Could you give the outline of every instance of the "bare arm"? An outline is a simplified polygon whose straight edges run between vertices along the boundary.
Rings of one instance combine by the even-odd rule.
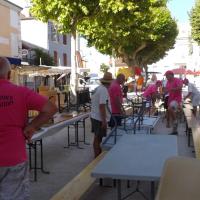
[[[123,108],[122,103],[119,96],[116,96],[115,101],[115,102],[117,106],[120,111],[120,114],[124,114],[124,112]]]
[[[106,104],[100,104],[99,107],[101,117],[102,123],[102,128],[107,128],[106,114]]]
[[[192,92],[189,92],[184,98],[184,100],[188,98],[192,95]]]
[[[54,104],[49,101],[47,101],[47,102],[43,107],[42,111],[40,112],[38,116],[37,116],[25,127],[24,132],[25,137],[30,143],[31,138],[35,131],[39,129],[44,123],[49,122],[47,121],[53,117],[53,116],[57,111],[58,110],[55,104]]]

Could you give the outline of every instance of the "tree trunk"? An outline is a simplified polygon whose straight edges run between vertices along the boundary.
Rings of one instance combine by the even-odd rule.
[[[78,88],[77,70],[77,63],[76,56],[77,44],[77,40],[76,42],[77,37],[76,32],[72,34],[71,51],[72,55],[71,56],[71,70],[70,83],[71,93],[71,97],[72,103],[76,103],[76,92]]]

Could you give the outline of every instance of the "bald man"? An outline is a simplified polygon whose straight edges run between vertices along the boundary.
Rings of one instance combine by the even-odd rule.
[[[114,127],[115,125],[119,125],[120,127],[121,123],[122,115],[124,115],[124,112],[122,104],[123,102],[123,98],[122,85],[124,84],[125,80],[125,75],[121,73],[117,75],[116,80],[113,80],[109,88],[109,94],[111,103],[112,113],[113,116],[112,116],[110,121],[109,124],[110,127]],[[116,122],[118,124],[115,124],[115,120]],[[113,119],[114,118],[116,119]]]
[[[14,84],[9,81],[11,72],[11,67],[8,60],[4,57],[0,57],[0,200],[29,200],[30,198],[29,184],[28,173],[28,165],[26,151],[26,141],[30,142],[32,135],[57,112],[57,107],[44,97],[31,90],[27,88],[22,86],[18,86]],[[29,124],[28,119],[28,110],[35,110],[39,111],[39,115],[33,119]]]

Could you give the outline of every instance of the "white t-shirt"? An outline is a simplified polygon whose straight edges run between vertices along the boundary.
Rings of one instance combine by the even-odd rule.
[[[194,84],[190,83],[188,83],[188,92],[190,93],[191,91],[192,95],[192,96],[196,96],[196,95],[200,96],[200,92],[198,90],[195,86]]]
[[[107,104],[108,101],[108,106],[111,112],[111,107],[109,95],[108,91],[106,87],[102,85],[101,85],[99,86],[98,86],[94,92],[94,93],[91,97],[91,118],[101,121],[102,121],[100,113],[99,106],[101,104]],[[109,121],[110,119],[110,114],[107,109],[107,105],[106,108],[106,120]]]
[[[190,93],[192,93],[191,97],[192,101],[192,105],[195,106],[196,106],[200,105],[200,93],[194,84],[190,83],[188,83],[188,93],[192,92]]]

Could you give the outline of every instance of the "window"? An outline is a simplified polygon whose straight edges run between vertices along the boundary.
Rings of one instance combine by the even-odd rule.
[[[67,54],[65,53],[63,53],[63,65],[66,66],[67,66]]]
[[[66,45],[67,43],[67,36],[65,35],[63,35],[63,44]]]
[[[58,56],[57,51],[54,51],[54,62],[56,66],[58,63]]]
[[[58,34],[56,26],[52,23],[50,23],[51,31],[51,41],[58,42],[59,42],[59,34]]]

